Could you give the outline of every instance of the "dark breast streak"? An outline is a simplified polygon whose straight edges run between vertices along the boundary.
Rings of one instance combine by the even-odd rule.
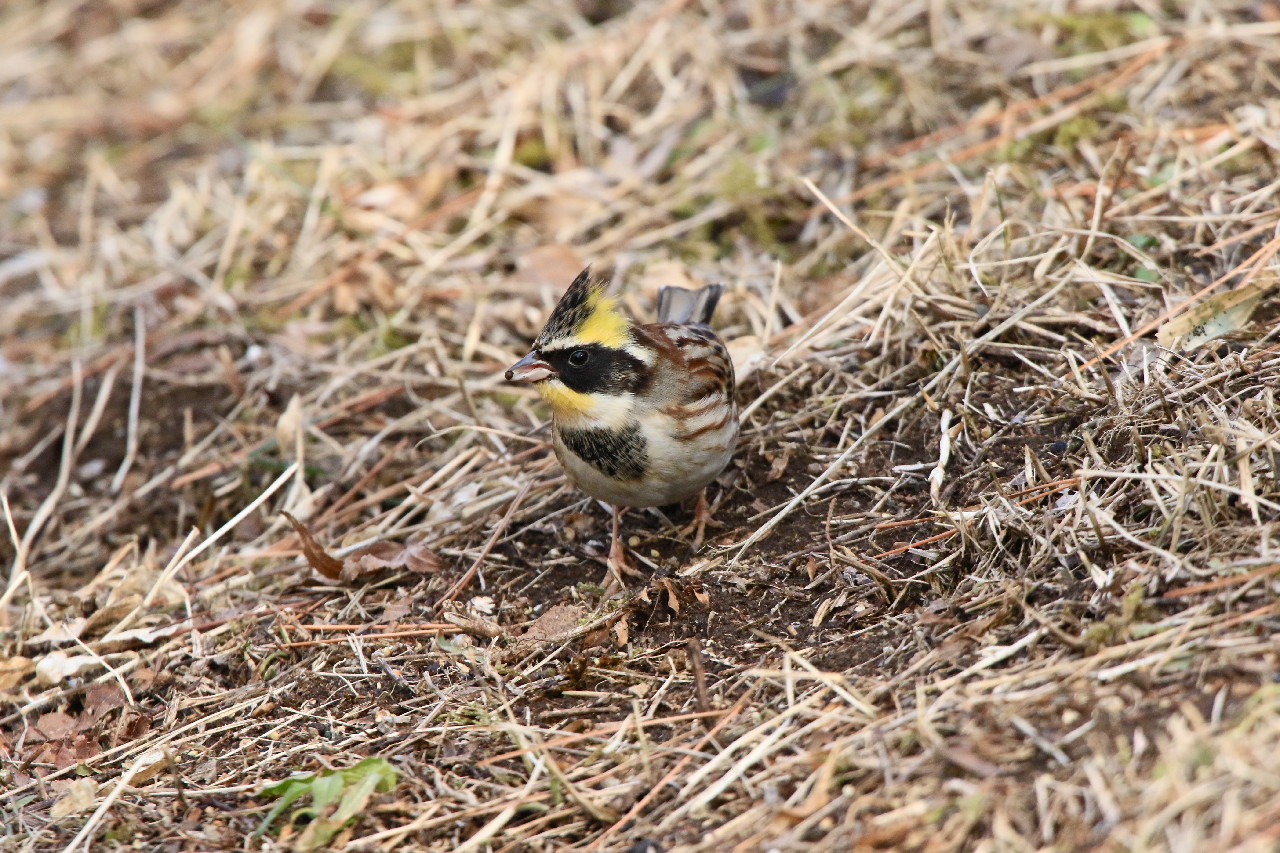
[[[566,448],[609,477],[621,479],[637,479],[643,476],[647,468],[648,458],[646,442],[637,423],[618,429],[591,428],[583,429],[559,429],[560,440]]]

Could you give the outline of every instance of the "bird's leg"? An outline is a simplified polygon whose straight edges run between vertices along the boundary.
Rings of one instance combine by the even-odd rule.
[[[694,535],[693,548],[696,552],[704,542],[706,527],[711,518],[710,508],[706,496],[706,489],[699,492],[692,523],[685,529],[686,533],[691,531]]]
[[[620,536],[620,520],[623,510],[621,506],[611,505],[612,517],[612,531],[610,549],[607,561],[608,575],[606,585],[607,589],[616,586],[619,591],[625,588],[622,576],[624,571],[631,572],[635,571],[629,565]]]

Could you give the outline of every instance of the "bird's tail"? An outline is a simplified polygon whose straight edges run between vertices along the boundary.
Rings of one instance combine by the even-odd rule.
[[[658,292],[657,313],[658,322],[665,323],[708,325],[724,289],[723,284],[712,284],[695,291],[673,286],[662,286]]]

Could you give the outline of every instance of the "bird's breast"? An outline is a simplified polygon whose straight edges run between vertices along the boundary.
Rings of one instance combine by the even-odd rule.
[[[649,462],[648,443],[637,422],[632,421],[621,427],[558,427],[556,433],[558,446],[572,453],[575,457],[609,478],[617,480],[633,480],[643,477],[647,470]]]

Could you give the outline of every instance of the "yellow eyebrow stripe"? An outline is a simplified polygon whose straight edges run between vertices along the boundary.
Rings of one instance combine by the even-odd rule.
[[[628,321],[619,308],[617,299],[604,296],[603,293],[594,293],[589,299],[590,313],[586,320],[576,332],[574,338],[585,343],[597,343],[610,348],[621,348],[631,341],[628,332]]]

